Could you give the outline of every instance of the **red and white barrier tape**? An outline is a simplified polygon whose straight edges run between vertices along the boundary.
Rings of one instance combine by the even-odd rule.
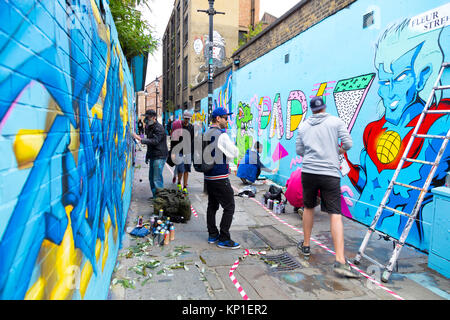
[[[197,218],[198,218],[198,215],[196,211],[191,204],[191,211],[193,215]]]
[[[390,294],[394,297],[399,300],[405,300],[403,298],[388,288],[375,279],[371,277],[351,263],[349,263],[352,268],[358,272],[363,276],[376,285]],[[267,211],[270,215],[283,224],[287,226],[297,232],[303,234],[301,230],[293,226],[282,219],[271,211],[271,210],[267,208],[260,202],[254,198],[249,198]],[[335,252],[327,247],[317,240],[311,237],[311,241],[312,241],[319,246],[331,254],[335,255]],[[233,187],[234,190],[237,191],[237,188]]]
[[[229,275],[230,280],[231,280],[244,300],[250,300],[250,299],[234,275],[234,272],[237,268],[240,262],[240,258],[238,258],[233,265],[230,270]],[[265,254],[265,252],[252,252],[247,249],[245,249],[243,258],[244,258],[251,254],[251,255],[255,255]]]

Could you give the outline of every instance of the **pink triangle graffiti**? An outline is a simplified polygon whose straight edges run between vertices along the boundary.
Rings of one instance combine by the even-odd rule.
[[[278,161],[283,158],[289,155],[288,154],[288,153],[284,147],[279,143],[278,144],[273,154],[272,155],[272,159],[274,162]]]

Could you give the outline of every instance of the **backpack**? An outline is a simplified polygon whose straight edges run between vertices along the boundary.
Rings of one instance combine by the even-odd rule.
[[[170,217],[172,222],[182,222],[184,223],[190,220],[191,216],[191,204],[187,195],[182,192],[178,190],[167,189],[157,189],[155,198],[153,202],[154,214],[158,216],[160,208],[164,211],[163,215]]]
[[[204,156],[204,151],[206,147],[210,145],[212,143],[211,139],[204,139],[205,136],[208,131],[205,133],[199,135],[201,136],[196,139],[201,139],[202,143],[202,147],[201,150],[194,148],[193,156],[194,160],[193,166],[195,171],[203,173],[205,173],[213,169],[213,168],[215,164],[214,162],[210,163],[206,163],[203,154]],[[201,162],[199,161],[201,158]],[[215,128],[218,130],[220,129]],[[212,129],[215,127],[211,128]],[[210,137],[211,138],[211,134]]]
[[[284,193],[283,192],[282,188],[280,188],[274,185],[272,185],[269,187],[269,191],[264,194],[264,198],[267,200],[268,199],[282,201],[282,197],[280,196]]]

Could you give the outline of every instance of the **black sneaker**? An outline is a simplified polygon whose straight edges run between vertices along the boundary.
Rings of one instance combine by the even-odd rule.
[[[302,242],[298,243],[297,247],[300,252],[305,256],[310,256],[311,252],[310,250],[310,246],[305,246],[303,245],[304,241],[300,241]]]
[[[223,241],[219,241],[217,244],[217,246],[221,248],[232,249],[236,249],[240,248],[240,244],[230,239],[230,240]]]
[[[344,264],[341,263],[337,261],[334,264],[334,272],[340,275],[344,276],[348,278],[358,278],[360,277],[358,273],[355,272],[347,262]]]

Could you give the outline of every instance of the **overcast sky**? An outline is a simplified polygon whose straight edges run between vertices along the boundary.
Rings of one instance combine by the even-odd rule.
[[[173,0],[153,0],[150,5],[152,12],[145,8],[142,9],[144,16],[154,30],[154,36],[161,41],[173,8]],[[260,19],[265,12],[270,13],[278,18],[300,1],[301,0],[260,0]],[[152,56],[151,54],[148,60],[146,80],[146,84],[148,84],[154,80],[158,76],[162,75],[162,55],[161,44]],[[205,7],[200,9],[207,9],[209,5],[207,0],[205,0]]]

